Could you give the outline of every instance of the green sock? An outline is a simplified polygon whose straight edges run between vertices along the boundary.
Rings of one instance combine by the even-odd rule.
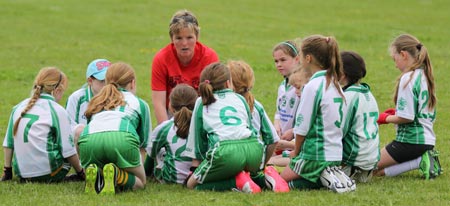
[[[219,181],[205,183],[201,184],[199,184],[194,188],[197,190],[204,190],[223,191],[229,191],[233,188],[236,188],[236,182],[235,178],[231,178],[233,179],[230,179]]]
[[[147,158],[145,159],[144,166],[145,173],[147,177],[155,176],[154,175],[154,171],[153,173],[154,167],[154,159],[147,155]]]
[[[264,173],[261,171],[254,173],[250,173],[251,179],[262,189],[268,189],[267,185],[266,185]]]
[[[123,169],[116,168],[117,174],[117,187],[121,189],[122,191],[129,190],[133,189],[133,187],[136,181],[136,179],[135,175],[132,174],[123,170]]]
[[[298,189],[300,190],[304,190],[319,189],[323,187],[319,180],[315,183],[302,178],[298,179],[296,179],[289,182],[288,185],[292,188]]]

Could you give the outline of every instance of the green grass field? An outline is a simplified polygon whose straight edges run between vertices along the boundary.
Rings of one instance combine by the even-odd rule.
[[[446,62],[450,54],[450,31],[448,27],[450,2],[445,0],[412,0],[346,1],[324,0],[311,1],[299,0],[287,1],[243,0],[213,1],[147,1],[101,0],[97,1],[75,0],[58,1],[44,0],[1,0],[0,5],[0,140],[4,137],[10,112],[13,106],[29,96],[33,80],[39,69],[45,66],[58,66],[69,76],[70,84],[61,104],[65,106],[65,98],[83,84],[86,67],[91,60],[98,58],[106,58],[114,62],[125,61],[134,67],[138,75],[138,96],[151,103],[150,70],[153,55],[169,42],[168,27],[169,21],[175,10],[187,8],[198,16],[201,28],[200,41],[215,49],[221,60],[240,59],[247,61],[255,69],[256,83],[253,93],[264,105],[271,118],[274,113],[277,86],[282,79],[274,67],[271,51],[273,46],[280,41],[316,34],[332,35],[337,38],[341,50],[355,50],[365,58],[368,70],[365,80],[370,85],[381,110],[395,105],[391,99],[396,78],[399,73],[388,53],[388,45],[395,36],[402,33],[410,33],[418,37],[429,50],[433,65],[438,98],[437,117],[434,128],[437,136],[437,147],[441,153],[441,163],[445,170],[443,175],[432,181],[421,180],[417,170],[394,178],[375,178],[370,184],[358,184],[356,192],[341,195],[326,191],[295,191],[285,194],[266,192],[256,195],[249,195],[231,192],[226,193],[190,191],[179,186],[149,183],[145,190],[120,194],[113,197],[83,195],[83,183],[75,183],[48,185],[44,184],[20,184],[16,181],[0,184],[0,205],[211,205],[448,205],[450,201],[450,177],[447,172],[450,159],[450,114],[446,111],[450,106],[448,84],[450,77],[445,71],[450,65]],[[393,139],[395,135],[393,125],[380,126],[381,146],[385,145]],[[0,156],[0,166],[3,166],[3,152]]]

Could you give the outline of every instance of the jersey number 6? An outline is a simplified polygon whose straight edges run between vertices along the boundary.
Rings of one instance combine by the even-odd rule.
[[[241,124],[242,122],[242,120],[235,116],[228,115],[226,114],[228,111],[233,113],[237,113],[237,111],[234,107],[229,106],[222,108],[220,111],[220,117],[221,121],[224,125],[231,126],[236,126]]]

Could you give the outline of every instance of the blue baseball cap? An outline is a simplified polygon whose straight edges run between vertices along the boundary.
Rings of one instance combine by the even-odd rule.
[[[92,76],[99,80],[103,80],[105,79],[105,75],[108,68],[111,64],[111,62],[105,59],[97,59],[93,61],[88,65],[86,73],[86,78],[88,78]]]

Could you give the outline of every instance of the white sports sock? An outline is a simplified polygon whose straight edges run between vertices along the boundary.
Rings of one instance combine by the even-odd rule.
[[[411,170],[418,169],[422,158],[422,156],[412,160],[395,165],[388,167],[384,169],[385,175],[386,176],[390,176],[390,177],[398,175]]]

